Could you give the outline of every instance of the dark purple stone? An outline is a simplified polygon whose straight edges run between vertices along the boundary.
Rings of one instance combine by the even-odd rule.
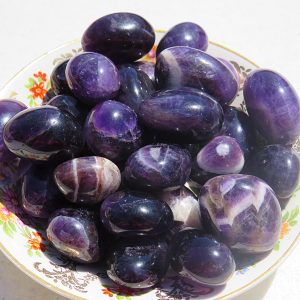
[[[264,147],[259,151],[254,154],[251,160],[251,164],[252,174],[262,179],[267,182],[274,191],[279,198],[287,198],[291,196],[295,190],[299,183],[300,169],[300,162],[298,153],[294,150],[285,146],[279,145],[270,145],[265,147]]]
[[[169,206],[164,202],[152,197],[151,195],[143,193],[131,191],[121,191],[107,197],[103,202],[101,206],[101,220],[106,229],[112,233],[124,236],[151,235],[156,235],[167,231],[173,224],[173,215]]]
[[[109,278],[119,285],[134,289],[142,289],[149,288],[157,284],[162,280],[166,273],[169,265],[169,251],[168,244],[161,238],[153,238],[155,237],[147,238],[136,237],[133,239],[122,239],[117,241],[112,247],[107,263],[108,267],[107,270],[107,274]]]
[[[155,73],[157,83],[160,89],[173,89],[183,87],[190,87],[202,90],[213,97],[223,106],[229,105],[234,99],[238,91],[238,84],[233,73],[221,62],[217,59],[206,53],[200,50],[183,46],[176,46],[163,50],[157,58]]]
[[[212,236],[203,234],[202,231],[194,229],[187,229],[179,232],[172,238],[173,242],[171,248],[171,267],[181,275],[199,283],[210,286],[223,285],[231,278],[235,270],[236,265],[235,264],[234,258],[229,248],[224,244],[219,242]]]
[[[223,112],[221,106],[213,98],[206,94],[197,90],[188,88],[181,88],[183,89],[170,90],[158,93],[149,99],[146,100],[141,103],[139,112],[138,114],[144,124],[149,128],[165,133],[165,135],[172,135],[178,138],[178,143],[190,141],[194,142],[208,139],[217,135],[221,129],[223,118]]]
[[[3,135],[5,143],[9,150],[19,157],[33,160],[42,161],[66,159],[71,158],[79,154],[83,147],[83,140],[81,127],[72,116],[64,113],[55,107],[49,106],[41,106],[43,107],[32,108],[22,111],[16,115],[6,124]]]
[[[51,83],[51,87],[54,92],[56,95],[65,94],[71,94],[71,92],[67,82],[66,75],[65,73],[67,64],[69,60],[66,60],[56,65],[51,74],[50,79]]]
[[[119,94],[117,99],[130,107],[136,112],[137,112],[141,102],[148,98],[153,94],[155,90],[153,82],[149,78],[144,72],[137,70],[135,66],[128,64],[119,66],[119,72],[121,80],[121,85]]]
[[[155,81],[155,64],[153,62],[139,61],[134,64],[134,65],[136,69],[145,73],[150,79],[154,84]]]
[[[54,214],[50,217],[47,232],[47,236],[49,240],[58,251],[67,257],[75,261],[83,263],[93,263],[98,261],[103,255],[103,244],[101,240],[101,236],[98,232],[94,213],[84,209],[63,208],[54,212]]]
[[[23,178],[22,186],[21,199],[21,204],[23,208],[27,214],[33,217],[40,218],[48,218],[60,205],[64,203],[61,194],[55,184],[53,178],[53,169],[46,166],[40,166],[42,165],[35,166],[33,165],[25,175]]]
[[[52,89],[49,89],[45,95],[43,99],[43,101],[42,105],[47,105],[47,104],[52,98],[56,96],[56,95]]]
[[[241,79],[239,74],[237,70],[231,62],[223,58],[218,58],[219,62],[220,61],[233,73],[238,84],[239,85],[240,85]]]
[[[273,71],[267,70],[258,70],[249,74],[244,84],[244,96],[248,113],[256,127],[260,132],[270,143],[287,144],[293,143],[300,134],[300,102],[296,92],[287,80],[279,74]]]
[[[198,166],[202,169],[207,172],[218,174],[224,174],[239,173],[243,168],[245,160],[244,155],[239,145],[235,139],[228,136],[218,136],[213,139],[206,145],[200,150],[197,156],[197,160]]]
[[[85,137],[88,145],[94,154],[103,156],[113,161],[125,161],[130,154],[141,146],[141,131],[137,122],[137,117],[133,110],[125,104],[109,100],[94,107],[87,118],[85,125]]]
[[[73,57],[68,63],[66,69],[66,77],[70,88],[75,97],[82,101],[84,104],[93,105],[100,103],[106,100],[111,99],[116,96],[120,87],[120,80],[118,70],[114,64],[106,57],[98,53],[86,52]]]
[[[186,46],[198,49],[206,52],[208,45],[208,38],[206,32],[198,25],[194,23],[190,22],[185,22],[176,25],[169,30],[163,37],[159,43],[157,49],[156,53],[157,55],[166,49],[175,46]]]
[[[281,228],[281,209],[278,200],[273,191],[265,182],[254,176],[239,174],[234,174],[215,177],[210,180],[202,187],[199,198],[202,222],[206,230],[211,231],[232,249],[242,253],[259,253],[268,251],[272,249],[278,240]]]
[[[141,148],[130,156],[126,163],[124,173],[126,182],[135,189],[148,189],[152,190],[159,189],[157,190],[173,187],[183,186],[189,177],[191,170],[191,159],[189,153],[185,150],[173,145],[161,144],[156,145],[148,145]]]
[[[115,13],[102,17],[91,24],[84,33],[82,39],[82,46],[84,51],[89,51],[101,53],[117,63],[132,62],[142,57],[150,51],[155,41],[155,34],[153,29],[149,23],[143,18],[135,14],[122,12],[120,13]]]

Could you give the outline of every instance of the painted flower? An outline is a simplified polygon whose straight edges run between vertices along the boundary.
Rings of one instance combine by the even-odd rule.
[[[31,89],[30,87],[30,91],[33,93],[33,97],[34,99],[38,98],[43,99],[45,96],[47,92],[47,91],[44,87],[44,82],[40,82],[40,83],[37,84],[37,82]]]
[[[282,239],[289,233],[291,229],[290,228],[288,222],[284,222],[282,225],[282,226],[279,239],[281,240]]]
[[[37,232],[32,232],[32,233],[29,239],[28,238],[28,243],[31,249],[38,251],[46,252],[45,251],[45,246],[43,242],[43,238],[41,234]]]
[[[34,74],[35,79],[36,78],[40,78],[42,81],[46,82],[47,78],[47,77],[46,73],[44,73],[40,71],[38,73]]]
[[[156,53],[157,45],[154,45],[152,49],[145,55],[143,59],[150,62],[155,62],[156,60]]]
[[[113,297],[114,294],[106,288],[104,289],[102,289],[102,293],[105,295],[108,295],[109,297]]]
[[[4,223],[8,222],[9,221],[14,221],[16,217],[13,213],[9,211],[6,207],[2,206],[0,209],[0,220]]]

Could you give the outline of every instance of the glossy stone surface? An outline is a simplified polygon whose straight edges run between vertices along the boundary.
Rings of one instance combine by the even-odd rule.
[[[56,95],[67,94],[71,94],[71,92],[67,82],[66,75],[65,73],[67,64],[69,60],[66,60],[62,62],[57,64],[53,70],[50,77],[51,87],[52,89]]]
[[[19,113],[15,116],[6,124],[3,135],[5,143],[9,150],[19,157],[33,160],[46,161],[51,159],[55,160],[77,156],[83,148],[83,143],[81,126],[69,114],[65,114],[56,107],[48,106],[43,106],[36,108],[30,108]]]
[[[173,145],[161,144],[156,145],[148,145],[141,148],[130,156],[126,163],[124,171],[124,176],[127,183],[134,188],[139,189],[165,189],[165,188],[181,186],[186,182],[190,174],[191,168],[191,159],[189,153],[185,150]]]
[[[111,14],[98,19],[89,26],[84,33],[82,39],[82,46],[84,51],[89,51],[101,53],[109,58],[113,61],[118,63],[125,62],[132,62],[142,57],[150,51],[155,41],[155,34],[151,25],[142,17],[131,13],[120,12]]]
[[[136,112],[137,112],[141,102],[149,97],[153,94],[155,90],[153,82],[150,79],[147,74],[143,72],[138,70],[132,65],[128,64],[124,64],[119,67],[119,72],[121,80],[121,85],[119,94],[117,99],[130,107]]]
[[[300,169],[300,162],[299,155],[296,151],[285,146],[279,145],[270,145],[263,148],[257,152],[253,156],[251,160],[251,168],[253,174],[267,182],[274,191],[279,198],[287,198],[291,196],[299,183]]]
[[[133,239],[122,239],[116,242],[111,249],[107,264],[108,265],[107,274],[109,278],[119,285],[135,289],[143,289],[151,287],[157,284],[165,275],[169,265],[168,246],[166,242],[162,239],[152,238],[135,238]]]
[[[200,50],[183,46],[176,46],[163,50],[157,58],[155,73],[157,83],[160,89],[173,89],[181,87],[192,87],[204,91],[213,97],[223,106],[230,104],[234,99],[238,91],[238,84],[233,73],[221,62],[217,59],[206,53]]]
[[[145,73],[150,79],[154,84],[155,80],[155,64],[153,62],[139,61],[134,64],[134,65],[136,69]]]
[[[199,198],[202,222],[206,229],[210,230],[232,249],[244,253],[259,253],[268,251],[272,249],[278,240],[281,228],[281,209],[278,200],[273,191],[265,182],[254,176],[237,174],[216,177],[210,180],[202,187]]]
[[[118,167],[111,161],[102,157],[91,156],[89,157],[82,157],[73,159],[65,162],[56,167],[54,174],[54,178],[57,185],[60,190],[70,202],[81,204],[94,204],[98,203],[106,197],[117,190],[121,181],[121,175]]]
[[[116,96],[120,87],[120,79],[118,70],[114,64],[106,57],[98,53],[84,52],[72,58],[68,63],[66,69],[66,76],[68,84],[74,96],[81,100],[84,104],[93,105],[100,103],[106,100],[111,99]]]
[[[87,144],[94,154],[103,156],[113,161],[125,161],[130,154],[141,146],[141,131],[137,121],[137,117],[133,110],[125,104],[115,101],[111,101],[109,100],[94,107],[87,118],[85,125],[85,136]]]
[[[218,58],[219,62],[220,61],[233,73],[238,84],[239,86],[241,82],[241,78],[237,70],[231,62],[223,58]]]
[[[247,110],[256,127],[260,132],[270,143],[283,144],[292,144],[300,134],[300,101],[294,89],[284,77],[273,71],[260,69],[249,74],[244,84],[244,94]]]
[[[54,97],[46,104],[49,105],[54,106],[60,109],[61,111],[66,112],[72,115],[78,122],[83,123],[87,115],[87,109],[83,106],[79,100],[72,96],[66,95],[59,95]]]
[[[42,105],[47,105],[47,104],[52,98],[56,96],[56,95],[52,89],[49,89],[45,95],[43,99],[43,101]]]
[[[213,139],[202,148],[199,152],[197,156],[197,160],[198,166],[207,172],[218,174],[225,174],[238,173],[242,170],[245,161],[243,152],[235,139],[228,136],[218,136]]]
[[[172,210],[176,227],[185,228],[185,227],[200,228],[202,227],[201,222],[200,210],[199,207],[198,200],[195,196],[190,190],[185,187],[182,187],[174,190],[162,192],[159,198],[166,202]]]
[[[242,111],[237,108],[232,106],[229,106],[224,109],[224,119],[220,134],[223,135],[229,136],[235,139],[239,144],[244,153],[245,157],[248,157],[250,153],[255,147],[255,133],[254,129],[255,127],[248,115]]]
[[[223,119],[223,112],[220,104],[208,95],[197,90],[186,88],[182,88],[158,93],[149,99],[146,100],[141,103],[139,112],[138,114],[142,122],[149,128],[162,132],[166,135],[172,135],[178,138],[178,143],[189,141],[195,142],[208,139],[218,134],[221,128]]]
[[[173,238],[171,262],[173,269],[183,276],[193,280],[201,284],[212,286],[221,285],[225,284],[232,276],[235,270],[235,262],[232,254],[229,248],[224,244],[219,242],[212,236],[203,234],[200,230],[192,229],[184,230],[176,234]]]
[[[155,198],[148,194],[139,192],[129,191],[121,191],[107,197],[103,202],[101,206],[101,220],[106,229],[115,234],[127,236],[148,235],[156,235],[167,231],[173,224],[173,215],[171,209],[166,203]]]
[[[156,51],[157,55],[165,49],[175,46],[186,46],[198,49],[206,52],[208,45],[208,38],[206,32],[198,25],[194,23],[190,22],[185,22],[176,25],[169,30],[163,37],[159,43]]]
[[[82,263],[93,263],[98,261],[103,255],[103,245],[100,239],[95,221],[95,217],[93,213],[83,209],[63,208],[54,212],[54,214],[50,217],[47,232],[47,237],[54,247],[61,253],[70,259]]]
[[[54,182],[53,177],[53,168],[48,167],[39,165],[37,166],[33,165],[25,175],[22,180],[21,203],[22,207],[27,214],[33,217],[40,218],[48,218],[58,207],[64,203],[62,195],[59,191]]]

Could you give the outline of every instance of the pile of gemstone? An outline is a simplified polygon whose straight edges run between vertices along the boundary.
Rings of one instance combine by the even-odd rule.
[[[15,171],[6,173],[0,178],[1,186],[20,180],[20,202],[25,212],[33,218],[45,219],[47,238],[61,254],[80,263],[104,263],[108,275],[115,283],[134,289],[151,288],[161,281],[170,267],[181,276],[187,277],[199,283],[212,286],[225,284],[235,271],[238,255],[260,255],[269,252],[278,240],[281,226],[281,210],[298,185],[300,164],[298,155],[291,147],[300,133],[300,102],[293,88],[284,77],[273,71],[260,69],[249,74],[243,85],[244,98],[248,114],[230,105],[234,100],[241,85],[239,75],[229,61],[214,57],[205,52],[208,46],[207,35],[201,27],[191,22],[178,24],[167,32],[158,44],[156,63],[137,61],[152,49],[156,35],[150,24],[140,16],[129,13],[115,13],[98,19],[88,27],[82,38],[83,52],[56,66],[51,75],[52,88],[41,107],[29,108],[15,100],[0,100],[0,160],[2,165],[14,167]]]

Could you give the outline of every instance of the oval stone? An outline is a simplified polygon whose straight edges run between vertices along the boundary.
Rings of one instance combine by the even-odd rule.
[[[66,75],[65,73],[67,64],[69,60],[66,60],[56,65],[51,74],[50,79],[51,83],[51,87],[53,91],[56,95],[67,94],[71,94],[71,92],[67,82]]]
[[[121,179],[119,168],[111,161],[102,157],[91,156],[89,157],[82,157],[67,161],[59,165],[54,172],[54,178],[57,185],[60,190],[70,202],[82,204],[94,204],[98,203],[106,197],[116,191],[120,185]]]
[[[91,24],[84,33],[82,39],[82,46],[84,51],[89,51],[101,53],[113,61],[118,63],[125,62],[132,62],[142,57],[150,51],[155,41],[155,34],[153,28],[145,19],[138,15],[130,13],[120,12],[122,13],[115,13],[102,17]]]
[[[222,62],[210,55],[200,50],[184,46],[176,46],[164,50],[157,58],[155,73],[157,83],[160,89],[173,89],[181,87],[190,87],[202,90],[213,97],[223,106],[230,104],[234,99],[238,91],[238,84],[234,75]]]
[[[251,118],[262,135],[271,143],[286,144],[292,144],[300,134],[300,101],[294,89],[284,77],[273,71],[261,69],[253,72],[249,74],[244,84],[244,96],[248,113]]]
[[[154,84],[155,82],[155,64],[152,62],[143,61],[139,61],[135,63],[134,62],[134,67],[138,70],[144,72],[150,79]]]

